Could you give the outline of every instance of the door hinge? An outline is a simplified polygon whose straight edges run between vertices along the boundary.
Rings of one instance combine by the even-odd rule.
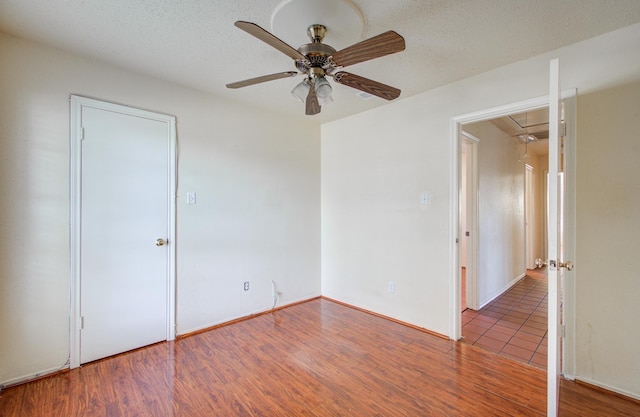
[[[84,127],[81,127],[80,130],[80,140],[84,140],[85,138],[85,131]]]
[[[81,316],[80,319],[80,329],[83,330],[84,328],[85,323],[85,319],[84,316]]]
[[[565,137],[567,134],[567,125],[564,121],[560,123],[559,130],[559,136],[561,137]]]
[[[566,325],[561,325],[560,329],[561,337],[561,338],[565,338],[566,336]]]

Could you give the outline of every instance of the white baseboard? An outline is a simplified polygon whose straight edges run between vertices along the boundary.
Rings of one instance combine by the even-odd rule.
[[[484,307],[493,301],[504,293],[526,276],[526,272],[525,272],[511,280],[507,285],[500,290],[496,294],[486,301],[480,303],[478,310],[482,309]]]
[[[176,336],[178,337],[182,337],[197,333],[220,326],[243,319],[247,319],[257,315],[268,313],[274,309],[270,308],[266,308],[261,310],[241,316],[225,318],[219,321],[208,323],[203,325],[180,331]],[[278,305],[274,308],[276,310],[284,308],[309,301],[320,297],[320,294],[315,296],[309,296],[294,300],[288,300],[287,304]]]
[[[615,387],[596,381],[586,378],[576,376],[575,380],[607,390],[636,400],[640,400],[640,393],[635,393],[622,389]]]
[[[1,382],[0,383],[0,392],[5,388],[21,384],[40,378],[50,375],[69,368],[69,363],[64,364],[66,365],[51,368],[39,371],[35,373],[28,374]]]

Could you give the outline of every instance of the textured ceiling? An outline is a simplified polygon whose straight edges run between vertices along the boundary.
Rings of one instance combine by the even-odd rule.
[[[524,143],[527,142],[527,149],[526,150],[528,154],[547,155],[549,150],[549,113],[547,107],[540,109],[501,117],[488,121],[496,126],[524,147]],[[486,121],[477,123],[488,123]]]
[[[132,70],[239,101],[270,108],[288,115],[304,117],[304,107],[288,93],[300,79],[285,79],[235,90],[225,89],[226,83],[278,72],[294,70],[291,59],[235,27],[235,20],[251,20],[269,31],[272,13],[282,1],[275,0],[0,0],[0,31],[44,43]],[[353,0],[364,16],[362,40],[391,29],[406,37],[406,51],[350,67],[348,71],[400,88],[403,94],[397,100],[470,76],[632,24],[640,21],[640,0]],[[355,90],[334,84],[334,102],[323,107],[321,115],[313,116],[319,123],[337,119],[385,104],[384,100],[376,98],[365,100],[355,95]],[[350,45],[333,36],[329,43],[338,50]],[[282,39],[296,48],[297,40]]]

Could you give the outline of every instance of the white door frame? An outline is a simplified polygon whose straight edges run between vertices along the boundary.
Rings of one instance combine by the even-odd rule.
[[[460,167],[460,159],[459,138],[461,134],[463,124],[489,120],[515,113],[547,107],[548,103],[548,96],[536,98],[454,117],[450,118],[450,130],[451,180],[450,189],[452,212],[457,214],[451,217],[450,227],[451,257],[450,292],[449,297],[453,312],[450,316],[449,329],[449,337],[454,340],[459,340],[461,336],[460,288],[461,284],[459,271],[460,265],[458,242],[460,238],[459,221],[458,215],[459,211]]]
[[[467,230],[461,230],[461,241],[466,238],[466,299],[467,307],[475,310],[479,309],[478,279],[479,237],[479,214],[478,212],[479,202],[478,198],[479,194],[478,189],[479,185],[478,170],[478,148],[480,139],[461,129],[460,141],[459,146],[462,146],[462,141],[466,141],[469,145],[470,153],[466,157],[471,161],[467,165],[466,175],[467,177],[466,188],[466,213],[460,213],[460,216],[466,216],[466,220]],[[462,236],[466,231],[470,231],[470,237]],[[458,269],[459,273],[461,273],[461,268]],[[461,177],[459,183],[462,184]]]
[[[516,113],[543,108],[549,106],[549,96],[545,95],[540,97],[453,117],[450,120],[450,164],[451,168],[450,177],[450,190],[452,213],[456,213],[450,217],[450,275],[449,296],[450,304],[449,337],[453,340],[459,340],[462,334],[460,303],[461,294],[459,241],[461,234],[459,227],[460,153],[460,145],[459,141],[463,124],[488,120]],[[564,300],[563,313],[565,321],[565,337],[563,347],[563,373],[566,378],[573,379],[575,372],[575,298],[574,294],[575,270],[573,270],[571,280],[566,281],[567,286]],[[567,129],[567,136],[574,139],[569,140],[572,154],[570,160],[566,162],[575,168],[575,126],[576,114],[575,105],[576,89],[562,91],[561,98],[575,101],[565,115],[565,119],[570,122]],[[575,194],[567,194],[566,199],[566,213],[575,213]],[[575,256],[575,247],[565,247],[568,256]],[[575,240],[575,230],[565,230]],[[575,193],[575,184],[569,187]]]
[[[534,188],[534,167],[528,164],[525,164],[525,246],[525,261],[527,269],[534,269],[535,267],[536,250],[535,245],[537,230],[534,214],[535,214],[535,197],[533,192]]]
[[[577,116],[577,90],[561,91],[561,97],[564,103],[564,118],[566,122],[566,130],[563,142],[563,155],[564,171],[572,174],[565,177],[564,192],[563,229],[564,235],[563,250],[565,258],[563,261],[570,260],[577,264],[576,249],[576,221],[575,217],[577,210],[576,202],[577,136],[576,126]],[[563,307],[562,314],[564,330],[562,357],[562,373],[564,378],[571,380],[575,379],[576,368],[575,347],[576,340],[575,317],[576,298],[575,294],[576,272],[575,268],[571,272],[563,268]]]
[[[70,95],[70,102],[70,369],[80,367],[80,336],[81,328],[80,305],[81,298],[80,285],[80,264],[81,189],[81,172],[82,163],[81,142],[83,134],[82,127],[82,107],[87,107],[141,117],[165,123],[167,127],[167,139],[169,147],[168,166],[168,215],[167,306],[167,319],[166,340],[174,340],[176,333],[176,272],[175,268],[176,250],[175,240],[176,236],[176,194],[177,178],[176,174],[177,158],[176,150],[177,146],[176,123],[175,117],[76,95]]]

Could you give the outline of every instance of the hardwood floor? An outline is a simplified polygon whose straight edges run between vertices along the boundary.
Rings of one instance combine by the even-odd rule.
[[[0,394],[0,417],[62,416],[173,416],[324,416],[543,416],[545,412],[545,372],[470,345],[441,339],[415,329],[323,299],[311,301],[172,342],[159,344],[85,365],[75,370],[4,390]],[[564,380],[561,392],[561,416],[621,416],[640,415],[640,403],[604,393]]]

